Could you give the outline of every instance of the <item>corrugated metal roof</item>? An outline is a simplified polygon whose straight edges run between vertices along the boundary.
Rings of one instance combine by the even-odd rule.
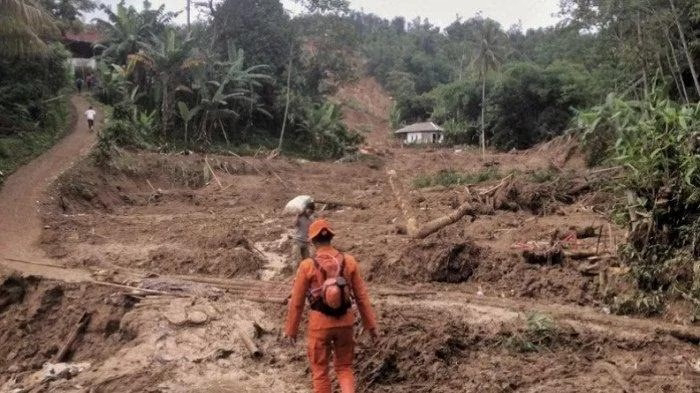
[[[418,123],[415,123],[404,127],[394,132],[397,134],[403,133],[420,132],[428,132],[443,131],[443,129],[432,122],[422,122]]]

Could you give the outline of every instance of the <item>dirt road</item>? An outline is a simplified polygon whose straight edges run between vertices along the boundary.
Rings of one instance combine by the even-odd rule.
[[[69,281],[87,279],[78,272],[66,274],[65,270],[34,264],[23,263],[22,260],[49,265],[54,264],[37,245],[43,227],[39,212],[47,187],[57,176],[70,167],[81,157],[89,152],[96,140],[96,132],[90,132],[83,116],[89,105],[88,101],[83,96],[75,95],[70,99],[75,115],[71,133],[46,152],[8,177],[0,191],[0,261],[4,266],[28,273]],[[99,113],[96,131],[100,129],[103,114]]]

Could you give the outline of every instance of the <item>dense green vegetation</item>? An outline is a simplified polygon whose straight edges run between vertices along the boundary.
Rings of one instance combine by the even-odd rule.
[[[615,299],[622,312],[633,312],[636,308],[648,314],[659,312],[661,308],[648,306],[660,303],[659,298],[662,293],[670,292],[700,298],[700,267],[696,261],[700,255],[700,104],[678,104],[669,99],[663,92],[652,89],[646,100],[623,100],[611,94],[604,104],[580,114],[579,120],[584,129],[584,141],[593,145],[599,154],[595,158],[622,166],[627,170],[626,175],[617,186],[626,197],[617,210],[618,218],[630,226],[629,241],[620,252],[630,264],[634,278],[642,293],[635,294],[630,298]]]
[[[359,46],[367,60],[367,71],[376,77],[393,95],[396,103],[390,117],[394,126],[430,119],[447,126],[449,143],[478,143],[483,130],[488,144],[500,149],[525,148],[568,129],[577,110],[582,110],[603,101],[607,94],[614,91],[638,98],[646,97],[655,79],[666,85],[671,99],[684,102],[696,102],[700,97],[700,85],[697,80],[700,67],[700,4],[691,0],[656,0],[596,1],[568,0],[562,2],[563,22],[553,27],[524,31],[515,26],[506,30],[495,21],[480,17],[458,19],[443,30],[419,18],[408,22],[400,17],[390,20],[358,12],[351,12],[342,16],[312,15],[316,25],[321,25],[331,17],[344,34],[336,36],[337,46]]]
[[[338,79],[331,76],[335,64],[325,64],[326,53],[315,55],[303,49],[303,30],[287,15],[278,0],[220,2],[207,9],[209,20],[189,28],[172,25],[170,15],[162,8],[151,10],[146,2],[142,11],[119,2],[115,10],[105,9],[109,19],[97,22],[107,34],[100,62],[100,77],[102,81],[97,96],[104,102],[115,106],[113,120],[104,136],[122,144],[137,146],[155,145],[165,147],[196,149],[218,148],[238,150],[279,147],[288,152],[319,158],[341,157],[361,141],[359,135],[344,126],[339,108],[328,102],[323,94],[330,91],[320,85]],[[327,3],[307,3],[310,8],[329,7]],[[108,148],[109,142],[100,145]]]
[[[62,29],[76,25],[78,13],[82,10],[91,9],[92,3],[85,0],[56,2],[45,0],[39,2],[23,0],[7,0],[0,2],[0,184],[7,175],[49,147],[67,131],[69,114],[67,88],[72,80],[66,62],[69,54],[62,45],[55,42]]]

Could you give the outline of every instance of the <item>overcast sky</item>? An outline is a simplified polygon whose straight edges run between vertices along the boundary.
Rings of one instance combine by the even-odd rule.
[[[506,28],[512,25],[520,23],[524,29],[548,26],[555,24],[558,20],[557,16],[559,0],[350,0],[351,8],[357,10],[362,10],[390,19],[396,16],[404,16],[407,20],[411,20],[417,16],[428,18],[430,22],[441,27],[445,27],[455,20],[458,15],[466,19],[475,15],[480,12],[485,17],[489,17],[499,22]],[[164,2],[168,10],[178,11],[184,9],[186,0],[150,0],[155,8]],[[285,7],[293,13],[301,10],[292,0],[281,0]],[[142,0],[127,0],[127,4],[134,4],[140,7]],[[119,0],[101,0],[106,4],[115,5]],[[183,23],[186,18],[183,12],[177,20]],[[95,16],[91,14],[88,19]]]

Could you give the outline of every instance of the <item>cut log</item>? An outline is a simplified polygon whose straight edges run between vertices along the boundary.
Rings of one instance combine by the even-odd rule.
[[[249,351],[250,355],[254,358],[258,358],[262,356],[262,352],[253,341],[251,337],[247,334],[244,331],[238,323],[237,325],[237,332],[247,350]]]
[[[437,231],[451,224],[456,222],[464,216],[468,214],[476,217],[476,211],[469,201],[467,201],[458,207],[456,210],[449,214],[431,221],[427,223],[418,230],[413,237],[420,239],[424,238]]]
[[[396,172],[392,170],[388,172],[388,180],[393,193],[397,201],[406,222],[407,235],[412,236],[417,233],[417,222],[414,216],[410,212],[410,206],[403,194],[395,182]]]
[[[564,256],[568,257],[567,258],[576,260],[587,259],[598,255],[596,252],[592,251],[566,251],[568,252],[564,252]]]
[[[85,330],[87,326],[91,319],[91,313],[83,312],[78,322],[73,330],[55,357],[54,362],[58,363],[66,361],[67,356],[70,352],[73,345],[77,339]]]
[[[343,206],[355,208],[363,210],[368,208],[365,204],[361,202],[354,202],[337,200],[327,199],[314,199],[314,203],[324,204],[334,206]]]

